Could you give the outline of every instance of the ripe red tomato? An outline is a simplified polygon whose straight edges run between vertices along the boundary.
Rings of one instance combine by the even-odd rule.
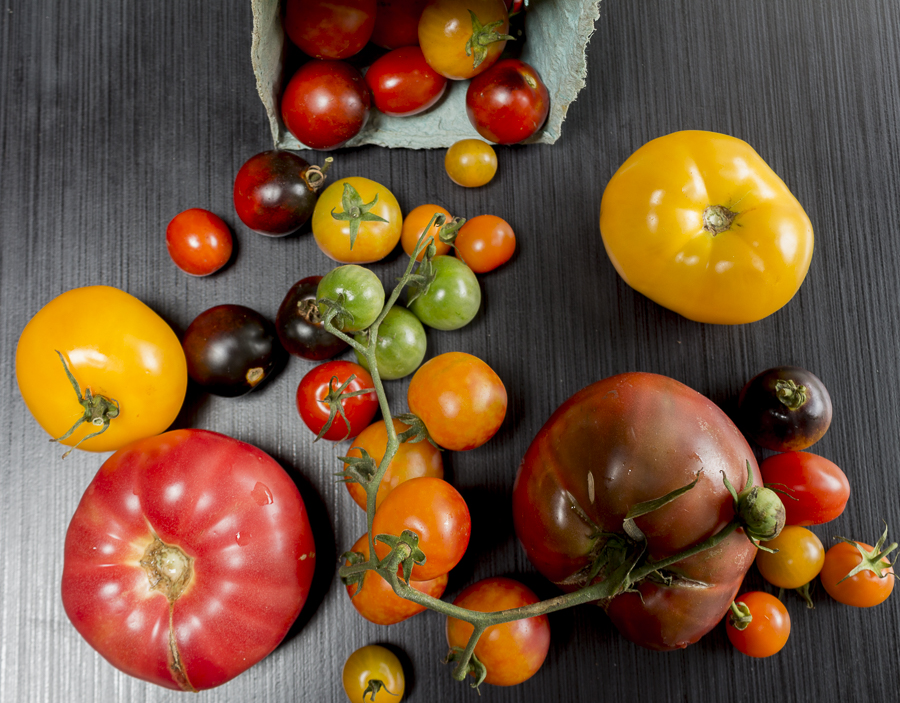
[[[284,26],[286,32],[291,41],[307,54],[318,59],[345,59],[357,53],[367,44],[374,30],[376,14],[376,0],[286,0]]]
[[[673,379],[650,373],[625,373],[602,380],[579,391],[556,410],[536,436],[521,463],[513,491],[513,514],[516,533],[533,565],[549,579],[567,591],[583,586],[598,551],[610,534],[638,548],[623,531],[623,520],[633,505],[665,495],[698,479],[694,487],[667,505],[634,520],[646,538],[645,559],[656,560],[675,555],[721,531],[734,517],[734,502],[723,481],[723,473],[739,491],[746,483],[748,463],[756,486],[761,483],[753,452],[733,422],[707,398]],[[645,579],[635,585],[636,592],[624,592],[601,604],[623,636],[643,646],[660,650],[680,648],[695,642],[723,619],[757,550],[741,531],[734,531],[716,547],[670,565],[660,579]]]
[[[189,274],[197,276],[207,276],[221,269],[231,257],[233,246],[231,233],[228,227],[220,217],[211,212],[201,208],[192,208],[176,215],[170,222],[166,231],[166,241],[167,249],[174,263],[182,270]]]
[[[846,578],[862,561],[861,549],[874,556],[876,552],[870,545],[860,542],[851,543],[840,541],[826,552],[823,566],[819,575],[823,586],[830,596],[840,603],[857,607],[872,607],[881,603],[890,596],[895,584],[894,570],[887,558],[880,559],[881,577],[871,570],[866,569]]]
[[[447,86],[447,79],[433,70],[425,60],[421,49],[417,46],[408,46],[392,50],[374,61],[365,74],[365,79],[372,93],[375,107],[386,115],[397,116],[409,116],[421,113],[434,105],[443,96]]]
[[[421,14],[418,27],[419,43],[430,66],[441,75],[453,80],[466,80],[481,73],[497,62],[508,40],[509,22],[508,13],[504,0],[430,0]]]
[[[454,243],[457,255],[476,273],[486,273],[506,263],[513,255],[516,245],[516,239],[512,227],[502,218],[492,215],[481,215],[468,220],[460,229]]]
[[[743,631],[736,628],[730,615],[726,621],[726,632],[733,645],[744,654],[757,658],[764,658],[775,654],[785,646],[790,633],[791,626],[790,617],[784,605],[775,597],[768,593],[756,591],[743,594],[735,601],[738,605],[742,604],[749,610],[752,620]]]
[[[296,395],[296,403],[300,416],[311,431],[318,435],[328,422],[331,415],[331,403],[326,400],[331,393],[335,393],[346,383],[343,393],[351,393],[374,388],[374,381],[367,370],[354,362],[335,360],[314,367],[300,381]],[[340,400],[341,410],[334,417],[330,428],[320,437],[333,441],[339,441],[356,436],[370,424],[378,409],[378,398],[373,390],[369,393],[347,397]]]
[[[455,488],[442,479],[431,477],[419,477],[401,483],[385,499],[375,514],[372,530],[376,536],[384,534],[399,536],[405,530],[411,530],[418,535],[418,547],[426,556],[426,563],[413,565],[410,579],[414,581],[427,581],[447,573],[460,561],[468,545],[471,529],[470,513],[464,499]],[[375,553],[382,559],[391,551],[387,544],[377,541]]]
[[[365,576],[361,587],[357,584],[349,584],[346,588],[351,603],[360,615],[370,622],[381,625],[391,625],[405,620],[425,610],[425,606],[419,605],[395,594],[390,584],[374,571],[368,571]],[[410,586],[419,591],[435,598],[440,598],[444,593],[448,580],[448,574],[442,574],[430,580],[424,581],[410,581]],[[364,534],[353,546],[351,551],[362,554],[367,561],[369,555],[368,534]]]
[[[834,519],[843,513],[850,494],[850,483],[843,471],[835,464],[826,458],[807,452],[788,452],[771,456],[764,460],[760,467],[764,482],[781,491],[786,517],[786,524],[804,526],[821,524]]]
[[[512,686],[523,682],[533,676],[543,664],[550,647],[550,629],[548,617],[543,614],[528,618],[495,625],[486,629],[475,646],[474,655],[486,668],[486,683],[502,686]],[[455,605],[479,612],[493,612],[526,606],[539,602],[539,598],[528,587],[513,579],[502,577],[491,577],[478,582],[463,590],[454,601]],[[464,649],[474,629],[472,624],[448,616],[446,626],[447,640],[451,648]]]
[[[62,587],[63,605],[70,620],[85,640],[113,665],[132,676],[172,689],[201,690],[221,685],[268,655],[283,638],[305,603],[315,567],[315,546],[304,503],[292,479],[272,458],[253,446],[213,432],[192,429],[174,431],[132,443],[108,458],[82,496],[66,534]]]
[[[410,411],[421,419],[433,440],[441,447],[455,451],[464,451],[481,446],[497,432],[505,417],[507,405],[506,389],[498,375],[480,358],[461,352],[450,352],[431,358],[416,371],[408,388],[407,399]]]
[[[488,70],[472,79],[467,90],[466,101],[467,114],[471,123],[482,137],[490,141],[501,144],[514,144],[524,141],[536,133],[543,125],[549,113],[549,91],[534,68],[528,64],[517,59],[505,59],[497,63]]]
[[[421,14],[428,0],[378,0],[375,25],[371,38],[371,42],[385,49],[394,49],[418,44],[418,25]]]
[[[288,130],[301,142],[309,148],[324,150],[337,148],[358,134],[367,122],[371,107],[371,94],[363,76],[355,67],[342,61],[330,60],[311,60],[301,66],[291,78],[283,94],[281,107],[283,119]]]

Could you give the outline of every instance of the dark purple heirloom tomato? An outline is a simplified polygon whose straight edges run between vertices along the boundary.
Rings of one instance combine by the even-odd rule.
[[[467,90],[466,107],[469,120],[481,136],[492,142],[507,145],[521,142],[535,134],[543,125],[549,113],[549,92],[534,68],[528,64],[517,59],[503,59],[483,73],[472,79]]]
[[[295,356],[316,361],[322,361],[333,357],[348,347],[347,343],[325,330],[320,310],[316,301],[316,291],[322,276],[310,276],[299,281],[293,285],[281,303],[276,318],[276,329],[280,342],[287,352]]]

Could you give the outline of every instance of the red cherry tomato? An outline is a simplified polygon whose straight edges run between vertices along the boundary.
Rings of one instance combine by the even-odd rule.
[[[550,629],[548,617],[544,614],[496,625],[487,628],[475,646],[474,655],[486,669],[485,683],[502,686],[517,685],[532,677],[543,664],[550,647]],[[460,593],[454,601],[455,605],[479,612],[493,612],[526,606],[539,602],[539,598],[528,587],[510,578],[492,577],[473,584]],[[448,616],[446,626],[447,640],[451,648],[464,649],[474,629],[472,625]]]
[[[328,422],[331,415],[331,403],[326,400],[330,393],[334,393],[347,382],[344,393],[350,393],[374,388],[373,379],[366,369],[355,363],[342,360],[335,360],[316,366],[301,379],[296,394],[296,403],[300,416],[311,431],[318,435]],[[378,401],[374,390],[369,393],[341,398],[340,403],[343,409],[343,417],[339,411],[334,417],[331,426],[321,437],[333,441],[339,441],[356,436],[369,425],[378,409]],[[347,383],[351,376],[355,377]]]
[[[549,92],[534,68],[518,59],[506,59],[500,61],[470,82],[466,97],[466,110],[471,123],[482,137],[490,141],[501,144],[514,144],[524,141],[536,133],[543,125],[549,113]]]
[[[515,251],[516,239],[512,227],[502,218],[492,215],[481,215],[468,220],[460,229],[454,243],[456,248],[456,255],[460,258],[476,273],[485,273],[495,269],[508,261]]]
[[[791,626],[790,617],[784,605],[776,598],[770,594],[756,591],[743,594],[734,601],[739,605],[743,604],[749,610],[752,620],[745,629],[740,630],[735,627],[730,613],[726,619],[726,631],[730,641],[741,652],[754,658],[764,658],[775,654],[783,648],[789,636]]]
[[[467,504],[457,490],[444,480],[433,477],[419,477],[401,483],[389,493],[376,512],[372,529],[376,536],[384,534],[399,536],[405,530],[410,530],[418,535],[418,547],[426,556],[425,563],[413,565],[410,579],[414,581],[428,581],[447,573],[456,566],[464,554],[468,545],[471,529],[471,519]],[[376,554],[383,559],[391,550],[384,542],[376,541]]]
[[[376,14],[376,0],[286,0],[284,25],[286,33],[293,43],[310,56],[320,59],[345,59],[359,52],[367,43],[373,32]]]
[[[133,676],[171,689],[200,690],[222,685],[269,654],[285,636],[307,598],[315,567],[315,546],[305,506],[293,480],[272,458],[253,446],[213,432],[193,429],[174,431],[135,442],[115,453],[104,463],[82,497],[67,531],[61,595],[66,613],[80,634],[111,664]]]
[[[368,571],[365,576],[361,586],[354,584],[346,586],[347,592],[351,599],[351,603],[360,615],[371,622],[381,625],[391,625],[405,620],[425,610],[425,606],[419,605],[395,594],[390,584],[374,571]],[[444,593],[448,580],[448,574],[443,574],[427,581],[410,581],[410,585],[416,590],[439,599]],[[362,554],[365,560],[369,557],[368,535],[364,534],[353,546],[352,551]]]
[[[301,142],[309,148],[325,150],[337,148],[360,132],[368,119],[371,107],[371,94],[363,76],[356,68],[345,62],[330,60],[311,60],[300,67],[290,80],[284,92],[281,108],[283,119],[288,130]]]
[[[418,44],[418,25],[421,14],[428,0],[378,0],[375,25],[371,38],[372,43],[386,49],[391,49]]]
[[[760,468],[764,483],[780,491],[786,514],[786,524],[804,526],[821,524],[837,518],[844,510],[850,494],[850,483],[843,471],[829,459],[807,452],[788,452],[770,456],[762,462]]]
[[[386,115],[397,116],[408,116],[420,113],[430,108],[443,96],[447,86],[447,79],[433,70],[425,60],[421,49],[417,46],[408,46],[392,50],[372,63],[365,75],[365,79],[372,93],[375,107]]]
[[[197,276],[207,276],[221,269],[231,257],[233,246],[231,232],[223,220],[213,213],[201,208],[193,208],[177,214],[170,222],[166,231],[166,245],[173,262],[182,270],[189,274]]]

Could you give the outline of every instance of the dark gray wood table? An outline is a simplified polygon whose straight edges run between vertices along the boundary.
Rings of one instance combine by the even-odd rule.
[[[510,390],[510,413],[498,437],[483,449],[447,458],[448,474],[470,502],[474,518],[472,547],[449,583],[448,598],[479,577],[517,574],[545,596],[554,592],[532,569],[512,534],[509,497],[518,462],[536,431],[563,400],[591,381],[630,369],[669,374],[731,410],[744,380],[767,367],[789,363],[811,368],[830,387],[835,409],[834,425],[814,450],[845,468],[853,491],[844,516],[814,530],[828,545],[838,533],[874,541],[886,522],[900,535],[898,492],[900,301],[900,7],[895,0],[672,0],[604,0],[588,53],[588,85],[571,108],[558,144],[500,149],[500,173],[488,187],[467,191],[452,185],[443,172],[443,151],[407,151],[365,147],[339,152],[335,175],[363,175],[390,185],[404,208],[433,200],[466,217],[489,211],[509,219],[519,235],[519,250],[511,264],[483,278],[485,308],[473,324],[457,333],[429,333],[429,354],[462,349],[489,359]],[[24,408],[14,380],[14,345],[25,323],[46,301],[72,287],[100,283],[118,286],[143,299],[181,333],[196,314],[218,303],[243,303],[272,318],[293,281],[331,268],[308,232],[277,241],[256,235],[237,221],[231,201],[232,179],[243,161],[272,144],[250,66],[250,2],[83,2],[56,0],[6,0],[0,7],[0,365],[2,455],[0,459],[0,701],[7,703],[177,700],[184,697],[119,674],[88,647],[65,618],[59,592],[65,530],[80,496],[105,457],[78,451],[65,461]],[[729,132],[753,144],[805,205],[817,234],[810,276],[790,305],[763,321],[735,328],[691,323],[645,299],[622,283],[605,255],[597,224],[601,195],[608,178],[631,152],[650,139],[682,128]],[[785,651],[768,660],[750,660],[733,651],[721,626],[688,650],[665,654],[642,650],[619,637],[599,608],[584,607],[552,616],[552,649],[539,675],[517,689],[484,688],[481,701],[897,700],[900,603],[897,596],[872,611],[839,606],[819,589],[812,612],[787,594],[794,629]],[[336,447],[312,441],[293,409],[293,392],[311,363],[296,360],[261,392],[234,401],[191,393],[177,425],[213,429],[256,444],[292,471],[314,518],[320,564],[312,596],[291,636],[262,664],[199,699],[219,702],[341,700],[340,670],[350,652],[368,642],[386,643],[405,653],[411,701],[477,700],[474,692],[449,677],[442,618],[429,612],[387,630],[365,622],[352,610],[335,574],[338,556],[364,530],[362,515],[334,479]],[[231,266],[209,279],[192,279],[174,268],[164,247],[168,219],[190,206],[219,212],[233,228],[238,247]],[[402,261],[396,255],[373,269],[390,282]],[[391,403],[402,409],[403,381],[390,385]]]

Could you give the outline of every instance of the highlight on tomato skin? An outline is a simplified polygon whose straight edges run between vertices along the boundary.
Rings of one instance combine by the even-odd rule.
[[[791,630],[791,620],[788,611],[778,598],[766,592],[756,591],[743,594],[736,598],[732,611],[726,617],[726,633],[733,645],[743,654],[756,658],[767,658],[781,651],[786,644]],[[736,611],[740,611],[740,616],[752,618],[749,623],[741,623]]]
[[[839,517],[844,511],[850,495],[850,485],[846,474],[829,459],[809,452],[787,452],[769,456],[761,463],[760,468],[765,484],[779,491],[785,509],[786,524],[804,526],[823,524]]]
[[[221,269],[231,258],[233,247],[231,232],[226,223],[216,214],[201,208],[191,208],[176,215],[170,222],[166,230],[166,244],[168,253],[178,268],[191,275],[201,277],[210,275]]]

